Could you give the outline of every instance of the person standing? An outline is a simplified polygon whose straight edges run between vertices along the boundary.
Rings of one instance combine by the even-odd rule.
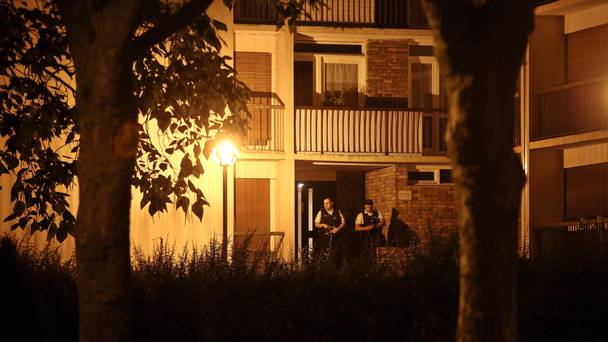
[[[323,201],[323,207],[317,214],[314,221],[315,231],[314,255],[318,257],[324,254],[328,255],[333,253],[339,249],[341,234],[342,229],[345,227],[345,219],[341,211],[334,208],[334,204],[332,198],[325,198]]]
[[[355,223],[355,232],[358,236],[363,250],[375,250],[376,247],[385,245],[384,237],[382,233],[382,229],[386,223],[384,217],[379,211],[375,209],[373,201],[370,198],[364,201],[364,208],[362,212],[358,214]]]

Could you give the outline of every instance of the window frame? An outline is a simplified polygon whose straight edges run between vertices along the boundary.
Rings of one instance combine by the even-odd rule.
[[[440,74],[439,65],[436,57],[432,56],[408,56],[408,107],[413,108],[411,99],[413,98],[412,95],[413,91],[412,82],[412,64],[416,63],[421,64],[431,64],[431,94],[433,95],[433,99],[432,108],[427,108],[430,109],[438,108],[441,100],[440,97]],[[415,108],[418,109],[428,109],[426,108]]]
[[[313,92],[313,106],[319,107],[324,106],[325,92],[325,64],[355,64],[359,67],[357,68],[358,88],[358,102],[357,107],[362,109],[365,105],[367,73],[366,55],[346,55],[307,53],[296,53],[294,56],[294,61],[306,61],[313,62],[313,89],[310,90]]]

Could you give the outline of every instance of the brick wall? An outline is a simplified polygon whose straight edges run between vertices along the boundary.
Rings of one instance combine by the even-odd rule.
[[[344,215],[348,215],[362,207],[365,196],[365,176],[363,172],[352,172],[338,171],[336,174],[336,206],[343,211]]]
[[[392,208],[396,206],[397,193],[396,186],[397,166],[391,166],[384,168],[367,172],[365,175],[365,197],[373,200],[376,208],[388,219]]]
[[[387,225],[390,220],[391,209],[396,208],[399,213],[399,218],[403,220],[418,237],[421,241],[425,242],[427,228],[431,227],[435,232],[442,228],[446,228],[445,232],[449,232],[455,229],[457,217],[454,194],[454,187],[450,185],[408,185],[406,166],[397,165],[366,173],[365,181],[366,197],[372,199],[377,207],[387,219]]]
[[[368,98],[367,102],[368,106],[378,106],[407,105],[408,87],[408,44],[407,40],[369,40],[367,44],[367,94]]]

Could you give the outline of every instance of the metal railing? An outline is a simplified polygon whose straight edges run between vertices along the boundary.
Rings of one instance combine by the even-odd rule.
[[[251,232],[241,233],[235,231],[234,238],[235,246],[237,250],[245,250],[248,254],[253,255],[257,254],[261,256],[268,256],[274,259],[280,258],[283,252],[283,245],[285,234],[285,232],[279,231],[271,231],[267,233],[259,233],[253,230]]]
[[[441,111],[432,111],[393,109],[373,109],[318,107],[297,107],[295,121],[295,147],[296,153],[310,152],[322,153],[389,154],[441,154],[447,151],[441,130],[445,131],[448,115]]]
[[[608,129],[608,76],[590,80],[566,84],[548,89],[537,93],[532,99],[530,125],[530,132],[532,141],[561,136],[588,132],[603,129]]]
[[[245,149],[249,151],[284,151],[284,112],[285,106],[278,96],[274,93],[253,92],[249,102],[247,106],[251,116],[248,121],[248,125],[247,134],[245,140]]]
[[[608,218],[600,218],[593,220],[585,220],[565,222],[551,226],[539,227],[531,227],[530,254],[532,259],[536,259],[549,256],[561,256],[573,253],[581,252],[588,253],[606,253],[608,250]]]
[[[429,28],[422,6],[421,0],[322,0],[321,5],[310,6],[307,1],[303,3],[305,13],[298,18],[298,25],[324,26],[396,28]],[[261,24],[275,24],[277,21],[276,0],[236,0],[234,4],[234,21],[238,23]]]

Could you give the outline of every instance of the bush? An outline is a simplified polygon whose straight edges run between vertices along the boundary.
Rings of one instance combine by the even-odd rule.
[[[38,253],[26,238],[19,243],[8,237],[0,237],[0,290],[2,294],[2,303],[4,334],[19,336],[19,340],[26,341],[77,341],[77,327],[78,317],[76,277],[73,260],[61,262],[58,250],[48,246]]]
[[[360,260],[337,269],[333,262],[308,262],[298,266],[258,256],[248,256],[244,249],[235,251],[232,263],[222,261],[220,244],[213,243],[207,248],[176,251],[174,247],[162,242],[157,245],[152,256],[146,257],[136,250],[133,262],[132,285],[134,337],[139,341],[297,340],[390,340],[445,341],[454,339],[456,325],[458,292],[457,247],[455,234],[445,237],[430,234],[425,247],[413,251],[404,272],[388,272],[386,267],[371,260]],[[523,340],[598,340],[604,336],[602,320],[607,314],[608,295],[607,260],[594,260],[585,264],[569,260],[547,264],[531,264],[527,261],[521,261],[520,290],[520,335]],[[23,335],[23,340],[77,341],[77,296],[73,260],[62,264],[56,251],[49,248],[39,253],[6,237],[0,240],[0,274],[3,293],[8,300],[3,310],[10,315],[7,326]]]

